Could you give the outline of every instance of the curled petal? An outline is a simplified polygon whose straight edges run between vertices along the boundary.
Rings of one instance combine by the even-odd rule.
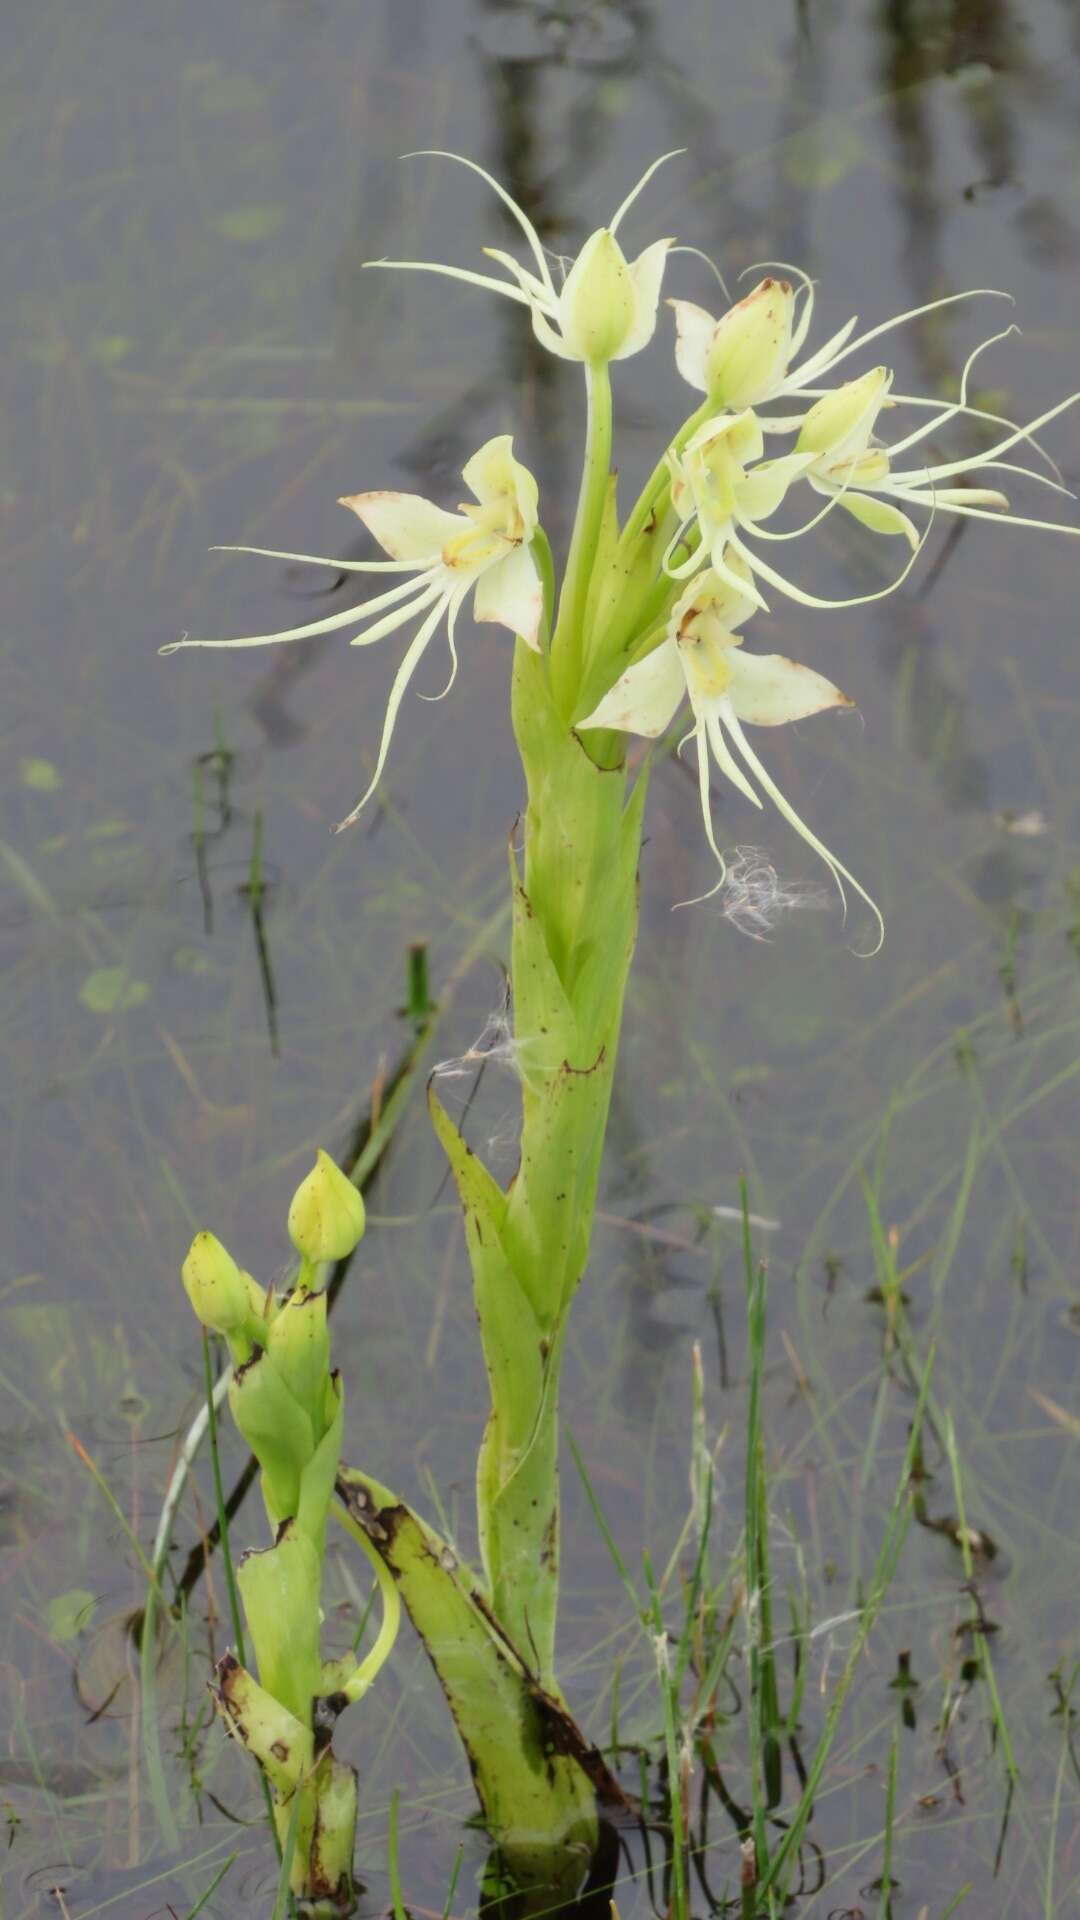
[[[435,274],[505,296],[522,305],[532,306],[532,296],[521,287],[478,272],[444,263],[380,258],[362,263],[362,268],[398,271],[417,271]]]
[[[534,305],[531,309],[531,316],[534,334],[539,343],[558,357],[568,360],[578,360],[581,356],[566,344],[558,330],[538,307]]]
[[[538,502],[538,487],[534,476],[513,454],[512,435],[504,434],[492,437],[471,457],[462,470],[463,478],[479,503],[485,506],[499,501],[512,500],[524,528],[526,541],[531,540],[537,524]]]
[[[438,703],[445,699],[452,690],[456,681],[459,667],[459,661],[456,644],[456,621],[466,589],[456,591],[448,607],[446,636],[451,662],[451,669],[447,680],[440,693],[433,695],[418,693],[418,697],[432,703]]]
[[[855,491],[836,496],[837,503],[858,521],[876,533],[891,536],[899,535],[905,537],[914,552],[919,544],[919,532],[909,517],[897,507],[879,498]]]
[[[725,740],[720,722],[720,711],[714,706],[702,716],[710,747],[715,761],[728,780],[754,805],[761,809],[762,802],[735,761]]]
[[[388,489],[340,497],[339,503],[354,512],[392,559],[420,563],[438,560],[445,544],[469,529],[469,524],[462,516],[452,513],[417,495]]]
[[[689,149],[685,148],[670,150],[653,161],[621,203],[611,221],[609,229],[612,233],[616,232],[622,220],[643,190],[661,166],[671,159],[685,154]]]
[[[551,297],[556,296],[540,237],[525,212],[496,178],[476,162],[465,156],[446,150],[415,150],[402,156],[403,158],[424,157],[448,158],[472,171],[486,183],[504,204],[520,228],[532,252],[540,277]]]
[[[165,654],[193,647],[220,649],[259,647],[314,637],[350,625],[359,625],[372,611],[403,600],[423,587],[424,579],[423,575],[419,580],[413,577],[371,601],[349,607],[325,618],[291,629],[269,634],[225,640],[184,638],[160,648],[158,652]],[[410,613],[408,606],[391,624],[396,625]]]
[[[699,798],[707,842],[720,870],[716,883],[703,894],[678,903],[677,906],[692,906],[711,899],[723,886],[727,878],[727,864],[715,838],[712,815],[709,768],[710,749],[719,768],[738,790],[756,806],[760,808],[762,803],[733,758],[725,741],[715,712],[708,713],[703,709],[697,712],[697,724],[689,738],[696,738]]]
[[[334,831],[339,832],[354,823],[376,788],[384,768],[401,702],[428,645],[449,602],[443,597],[431,609],[409,646],[395,677],[387,705],[375,771],[369,785],[351,813],[336,826]]]
[[[686,692],[686,682],[677,644],[669,637],[650,653],[623,673],[589,716],[578,724],[578,730],[605,727],[653,738],[661,736],[670,724]]]
[[[749,523],[767,519],[777,511],[791,485],[813,466],[815,455],[794,453],[765,462],[751,470],[740,482],[737,491],[739,517]]]
[[[483,253],[507,271],[517,283],[523,293],[530,302],[534,301],[546,309],[552,305],[551,297],[545,285],[532,273],[511,255],[500,248],[484,247]]]
[[[845,326],[794,373],[787,383],[787,391],[794,392],[819,375],[829,371],[842,360],[887,332],[929,313],[970,298],[979,297],[1002,297],[1012,301],[1012,296],[996,289],[969,289],[943,297],[891,317],[851,341],[850,336],[856,324],[856,318],[852,318]]]
[[[373,644],[410,622],[433,603],[444,599],[447,591],[445,575],[439,569],[439,575],[426,586],[410,601],[363,628],[350,641],[350,646],[359,647]],[[385,604],[391,599],[389,595],[381,597],[379,602],[368,603],[362,610],[365,615],[377,605]],[[415,588],[417,582],[409,583]]]
[[[635,295],[635,314],[628,333],[612,358],[620,360],[638,352],[649,343],[655,330],[660,292],[668,252],[673,244],[672,239],[661,239],[648,247],[629,267]]]
[[[852,596],[838,600],[831,600],[808,593],[780,574],[757,555],[745,548],[737,538],[732,539],[732,546],[757,574],[761,574],[767,581],[796,602],[809,607],[830,609],[841,606],[867,605],[889,597],[905,582],[928,536],[929,527],[919,538],[916,546],[900,573],[885,587],[865,594]]]
[[[317,556],[289,551],[265,549],[260,547],[236,544],[214,544],[208,551],[240,553],[273,558],[289,562],[320,566],[336,572],[378,572],[389,573],[415,571],[415,562],[411,560],[360,561],[344,560],[326,556]]]
[[[675,364],[681,375],[692,387],[701,392],[706,392],[705,361],[707,352],[717,325],[716,319],[704,309],[692,302],[670,299],[667,303],[674,311],[676,326]]]
[[[535,651],[539,651],[539,629],[543,614],[543,586],[533,555],[527,546],[521,545],[509,551],[476,580],[473,607],[477,622],[497,622],[519,636]]]
[[[793,722],[833,708],[853,708],[855,703],[827,679],[809,667],[780,655],[761,655],[749,653],[743,648],[732,648],[729,657],[730,682],[727,697],[738,718],[751,724],[770,726]]]

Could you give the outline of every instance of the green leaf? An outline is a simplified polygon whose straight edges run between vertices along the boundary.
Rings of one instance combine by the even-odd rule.
[[[64,1642],[72,1640],[90,1625],[97,1607],[97,1601],[94,1595],[84,1588],[74,1588],[51,1599],[46,1612],[47,1629],[54,1639]]]
[[[528,1442],[531,1420],[523,1427],[515,1422],[512,1408],[532,1406],[540,1390],[542,1373],[540,1343],[544,1330],[506,1254],[501,1237],[506,1213],[507,1199],[485,1166],[467,1145],[430,1087],[428,1101],[434,1130],[449,1159],[463,1209],[466,1237],[474,1281],[474,1296],[495,1409],[507,1420],[501,1443],[508,1450]]]
[[[468,1756],[485,1815],[512,1869],[527,1881],[546,1880],[572,1891],[591,1852],[596,1835],[595,1781],[618,1793],[602,1762],[559,1701],[538,1686],[526,1661],[491,1612],[475,1577],[435,1531],[376,1482],[354,1469],[342,1468],[338,1482],[351,1530],[361,1530],[393,1572],[404,1604],[434,1666]]]
[[[286,1523],[273,1547],[246,1555],[237,1569],[237,1579],[257,1660],[259,1685],[304,1725],[310,1725],[313,1700],[321,1688],[321,1662],[319,1645],[321,1568],[320,1557],[307,1533],[294,1520]]]
[[[344,1416],[344,1390],[339,1376],[335,1375],[326,1385],[326,1400],[327,1428],[311,1459],[301,1472],[297,1505],[297,1517],[300,1526],[312,1541],[321,1565],[325,1544],[326,1521],[341,1453]]]
[[[24,785],[36,791],[47,792],[57,791],[62,785],[60,773],[53,763],[45,759],[32,757],[23,757],[18,763],[20,777]]]
[[[314,1440],[320,1440],[325,1429],[324,1412],[330,1350],[327,1326],[327,1302],[325,1291],[302,1293],[297,1291],[284,1302],[265,1335],[266,1350],[277,1372],[311,1421]]]
[[[215,232],[227,239],[244,244],[251,244],[267,239],[279,231],[284,222],[284,207],[275,204],[240,207],[220,214],[211,223]]]
[[[313,1756],[313,1733],[251,1676],[230,1653],[219,1662],[216,1674],[215,1704],[231,1733],[258,1759],[277,1795],[289,1794],[310,1766]]]
[[[254,1358],[235,1372],[228,1386],[229,1403],[237,1425],[263,1469],[263,1493],[271,1523],[275,1528],[297,1512],[301,1473],[315,1452],[311,1420],[288,1389],[266,1354],[257,1351]]]
[[[143,1004],[150,995],[150,987],[146,982],[131,979],[126,968],[117,966],[96,969],[87,976],[79,990],[79,1000],[92,1012],[103,1014],[125,1011]]]

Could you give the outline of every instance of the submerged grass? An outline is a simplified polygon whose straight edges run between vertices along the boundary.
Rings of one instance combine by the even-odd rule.
[[[790,1804],[783,1799],[782,1748],[788,1742],[793,1753],[805,1694],[807,1658],[814,1629],[792,1601],[790,1641],[796,1655],[789,1712],[781,1712],[774,1617],[775,1579],[770,1570],[768,1539],[777,1517],[772,1503],[763,1415],[767,1336],[767,1269],[754,1258],[745,1181],[740,1189],[743,1226],[742,1249],[747,1317],[743,1535],[737,1552],[719,1584],[706,1592],[703,1583],[712,1495],[710,1480],[693,1563],[682,1581],[682,1621],[677,1633],[665,1624],[663,1596],[647,1549],[642,1556],[645,1598],[639,1594],[575,1441],[570,1443],[591,1512],[653,1656],[660,1723],[654,1753],[647,1742],[639,1750],[644,1784],[652,1763],[659,1764],[665,1829],[671,1851],[671,1912],[683,1920],[688,1909],[688,1865],[695,1864],[686,1800],[695,1771],[701,1774],[703,1793],[714,1787],[737,1828],[739,1907],[744,1920],[774,1920],[805,1879],[805,1849],[820,1851],[809,1832],[839,1733],[841,1718],[869,1640],[896,1577],[909,1527],[934,1361],[932,1350],[921,1369],[899,1470],[875,1561],[857,1606],[844,1617],[854,1630],[845,1660],[833,1686],[809,1764],[797,1763],[800,1792]],[[719,1721],[744,1749],[726,1762],[743,1777],[749,1805],[741,1810],[725,1786],[715,1750],[717,1696],[731,1661],[740,1656],[748,1676],[744,1709]],[[889,1763],[880,1883],[886,1899],[891,1885],[898,1748],[894,1727]],[[617,1760],[625,1744],[613,1730],[611,1758]],[[700,1447],[695,1394],[692,1443]],[[690,1704],[683,1695],[686,1680],[693,1682]],[[643,1818],[651,1799],[642,1784]],[[742,1649],[734,1638],[741,1624]]]

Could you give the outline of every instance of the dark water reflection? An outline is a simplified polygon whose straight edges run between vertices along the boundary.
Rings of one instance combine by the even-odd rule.
[[[434,1051],[460,1055],[501,1002],[503,845],[520,796],[505,714],[510,649],[492,627],[469,632],[461,682],[443,708],[410,701],[379,812],[339,840],[328,833],[366,779],[395,654],[351,655],[339,635],[269,655],[156,657],[177,631],[260,632],[344,605],[356,579],[205,553],[218,540],[351,556],[339,493],[397,483],[453,500],[461,463],[488,433],[511,429],[541,478],[548,530],[562,537],[572,515],[582,408],[576,377],[538,350],[516,312],[444,283],[362,272],[381,253],[469,260],[514,236],[478,180],[399,152],[438,145],[474,155],[509,183],[554,251],[572,253],[656,152],[687,145],[635,214],[634,237],[676,231],[734,275],[763,256],[801,261],[820,282],[822,334],[856,309],[869,321],[971,283],[1013,289],[1024,334],[979,365],[992,405],[1032,416],[1077,383],[1076,267],[1080,34],[1071,5],[944,4],[469,4],[469,0],[162,0],[156,8],[37,0],[5,10],[3,227],[4,823],[0,831],[5,1260],[0,1275],[0,1549],[5,1913],[74,1915],[188,1913],[230,1851],[242,1855],[207,1913],[268,1908],[266,1850],[246,1775],[199,1733],[207,1594],[192,1617],[192,1660],[166,1662],[167,1761],[185,1824],[180,1855],[164,1851],[138,1769],[138,1700],[122,1628],[142,1589],[133,1549],[62,1437],[76,1434],[146,1545],[176,1439],[199,1399],[199,1354],[175,1269],[194,1226],[209,1220],[264,1278],[283,1261],[282,1207],[315,1141],[339,1146],[409,1036],[399,1017],[408,944],[426,938],[436,987],[455,981]],[[941,1530],[915,1530],[814,1822],[825,1885],[808,1859],[803,1912],[872,1911],[898,1656],[919,1676],[918,1714],[902,1731],[895,1912],[938,1914],[967,1879],[978,1913],[1066,1914],[1075,1898],[1076,1771],[1063,1764],[1061,1695],[1075,1651],[1076,1063],[1080,877],[1075,780],[1074,553],[1069,543],[967,525],[894,598],[845,618],[775,608],[762,639],[818,663],[858,698],[866,728],[811,727],[772,748],[776,778],[884,904],[890,937],[872,966],[850,958],[835,914],[792,914],[769,946],[741,939],[718,911],[670,915],[705,872],[691,789],[675,765],[657,769],[643,879],[643,924],[594,1270],[575,1319],[566,1411],[626,1557],[667,1554],[685,1507],[690,1343],[704,1341],[713,1420],[731,1428],[720,1462],[719,1536],[737,1539],[745,1365],[737,1233],[723,1215],[745,1170],[771,1265],[770,1422],[779,1588],[807,1594],[814,1622],[803,1750],[847,1644],[841,1618],[870,1567],[905,1428],[902,1393],[873,1428],[882,1328],[858,1172],[867,1169],[897,1240],[918,1340],[938,1339],[937,1398],[955,1416],[969,1516],[1003,1547],[978,1577],[1021,1780],[1001,1847],[1004,1777],[979,1689],[963,1680],[963,1568]],[[338,1310],[353,1454],[466,1529],[483,1398],[455,1210],[418,1109],[378,1179],[363,1267]],[[385,1898],[386,1802],[399,1783],[406,1899],[439,1911],[470,1796],[420,1656],[408,1647],[351,1734],[362,1778],[361,1863],[373,1912]],[[567,1485],[566,1684],[596,1737],[607,1737],[615,1653],[625,1654],[620,1731],[628,1749],[658,1731],[643,1655],[576,1484]],[[628,492],[685,406],[664,325],[648,356],[619,372],[620,455]],[[905,389],[944,393],[980,334],[1006,323],[953,307],[890,344]],[[805,577],[827,591],[880,585],[864,543],[831,522]],[[474,1140],[508,1174],[514,1084],[493,1065],[469,1115]],[[731,1814],[707,1777],[708,1885],[722,1901],[738,1876]],[[720,1786],[738,1804],[746,1752],[737,1710],[714,1739]],[[805,850],[772,818],[755,827],[784,878],[816,878]],[[620,1911],[665,1898],[638,1850]],[[474,1902],[484,1846],[468,1831],[457,1908]],[[1067,479],[1078,474],[1078,425],[1068,417],[1052,434]],[[930,1515],[956,1507],[945,1463],[934,1456]],[[681,260],[678,290],[710,302],[707,270]],[[717,801],[726,841],[752,831],[730,794]],[[177,1543],[177,1572],[208,1515],[190,1504]],[[214,1585],[211,1639],[226,1635]]]

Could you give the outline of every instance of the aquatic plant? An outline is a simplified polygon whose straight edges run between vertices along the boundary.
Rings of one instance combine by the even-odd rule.
[[[510,848],[512,1051],[522,1098],[517,1173],[504,1187],[467,1143],[430,1084],[429,1110],[460,1195],[491,1402],[475,1479],[481,1569],[464,1569],[450,1546],[381,1483],[344,1468],[337,1483],[350,1525],[391,1571],[445,1688],[491,1829],[519,1877],[573,1882],[595,1837],[595,1794],[614,1787],[569,1718],[555,1678],[559,1571],[559,1382],[570,1309],[586,1268],[637,913],[637,876],[649,763],[631,779],[622,735],[663,738],[688,702],[706,841],[724,887],[729,875],[712,824],[710,766],[758,808],[763,793],[826,864],[846,907],[845,881],[871,908],[875,950],[885,931],[876,903],[779,790],[745,733],[855,704],[812,667],[746,646],[744,631],[772,588],[803,606],[856,608],[896,591],[916,564],[937,512],[1047,526],[1011,514],[1004,493],[965,482],[983,472],[1015,472],[1060,491],[1055,475],[1003,459],[1070,403],[1067,399],[1024,427],[1001,419],[969,400],[970,356],[954,402],[897,393],[885,367],[824,388],[835,368],[895,326],[970,295],[954,294],[857,334],[854,319],[800,361],[813,322],[814,286],[802,272],[777,266],[721,318],[675,300],[677,367],[704,399],[671,436],[637,501],[620,525],[612,458],[611,363],[639,352],[653,336],[671,241],[656,241],[631,264],[616,233],[657,162],[557,284],[529,218],[482,167],[462,161],[490,185],[523,231],[532,264],[488,249],[505,278],[439,262],[375,261],[372,266],[437,273],[524,306],[541,345],[583,365],[588,407],[583,469],[569,549],[559,583],[539,517],[536,484],[503,435],[483,445],[463,469],[474,500],[454,509],[394,491],[346,496],[388,558],[328,565],[408,577],[363,606],[275,634],[231,641],[187,636],[171,648],[266,646],[356,626],[355,645],[375,642],[420,619],[392,686],[373,775],[347,826],[377,791],[409,681],[444,617],[455,680],[457,614],[471,591],[474,613],[515,633],[511,707],[526,789],[521,854]],[[839,508],[874,536],[906,542],[906,563],[886,586],[841,600],[822,599],[773,566],[761,549],[804,538]],[[956,459],[898,468],[893,462],[961,417],[996,429],[991,446]],[[876,437],[883,414],[909,405],[928,417],[889,447]],[[772,524],[806,492],[824,503],[797,525]],[[267,1505],[280,1516],[295,1494],[274,1491]],[[769,438],[791,441],[788,452],[769,454]]]

